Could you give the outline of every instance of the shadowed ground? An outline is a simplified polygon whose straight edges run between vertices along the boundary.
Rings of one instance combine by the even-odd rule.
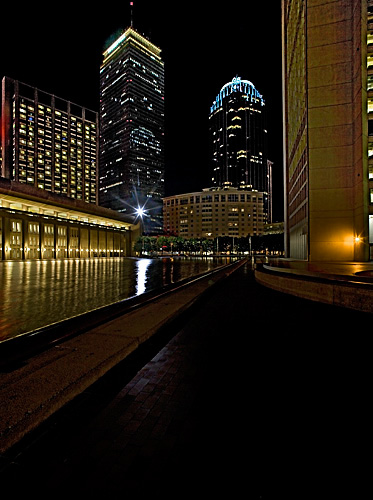
[[[368,481],[366,453],[372,441],[367,409],[370,401],[371,315],[306,301],[265,288],[255,282],[251,268],[247,264],[215,286],[165,345],[158,345],[155,340],[132,356],[59,414],[14,456],[3,461],[2,485],[13,493],[50,493],[56,496],[106,494],[108,498],[134,498],[142,494],[153,494],[157,497],[176,498],[199,494],[206,497],[275,499],[282,498],[364,498],[359,494]]]

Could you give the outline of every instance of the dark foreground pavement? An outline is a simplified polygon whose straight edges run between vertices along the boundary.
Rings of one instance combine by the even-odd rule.
[[[255,282],[251,268],[247,264],[218,284],[200,301],[187,320],[167,340],[155,339],[131,356],[88,391],[54,417],[12,454],[2,458],[1,495],[4,500],[22,494],[44,498],[143,498],[148,494],[156,498],[219,497],[238,499],[371,498],[370,476],[372,433],[370,406],[372,373],[371,366],[371,315],[306,301],[262,287]]]

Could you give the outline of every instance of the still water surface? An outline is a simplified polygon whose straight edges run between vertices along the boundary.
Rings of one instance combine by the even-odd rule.
[[[143,258],[119,258],[76,260],[26,261],[0,262],[0,341],[124,299],[144,293],[212,269],[229,262],[229,258],[176,257],[172,258],[147,259]]]

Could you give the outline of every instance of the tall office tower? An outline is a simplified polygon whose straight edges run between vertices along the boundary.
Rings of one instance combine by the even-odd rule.
[[[265,102],[262,95],[256,89],[252,83],[235,76],[232,81],[223,86],[210,109],[209,121],[210,139],[210,152],[213,186],[222,187],[229,185],[234,187],[245,186],[266,193],[265,211],[268,216],[270,204],[269,199],[270,178],[269,171],[272,163],[268,162],[267,143],[267,136]]]
[[[161,231],[162,225],[162,198],[164,194],[164,64],[160,56],[161,50],[130,27],[104,52],[100,81],[100,181],[99,193],[100,205],[124,212],[133,213],[135,208],[145,205],[148,215],[145,230],[149,232]]]
[[[222,187],[226,182],[236,187],[240,185],[249,185],[253,188],[262,191],[267,191],[267,138],[265,104],[263,97],[256,89],[252,83],[235,76],[232,81],[223,86],[210,109],[209,121],[212,167],[212,177],[213,185]]]
[[[285,239],[286,256],[312,261],[325,260],[366,261],[370,258],[370,249],[373,243],[373,126],[373,54],[372,50],[373,30],[373,2],[365,0],[344,1],[282,0],[283,78]]]
[[[2,176],[6,178],[59,194],[96,204],[98,200],[97,172],[98,146],[98,113],[94,112],[10,78],[4,77],[2,83],[1,142],[2,148]]]

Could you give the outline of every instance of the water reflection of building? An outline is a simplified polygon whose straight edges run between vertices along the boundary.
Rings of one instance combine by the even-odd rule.
[[[285,214],[285,245],[287,257],[311,260],[365,261],[373,257],[373,112],[373,2],[365,0],[322,2],[314,2],[299,0],[282,0],[284,156]]]
[[[189,238],[202,238],[213,239],[220,236],[244,237],[262,234],[266,220],[266,216],[264,207],[265,193],[249,189],[228,187],[224,188],[207,188],[200,192],[176,195],[164,198],[163,202],[164,234]]]
[[[127,256],[132,254],[133,243],[139,234],[139,225],[133,225],[133,218],[102,207],[54,194],[19,183],[0,178],[0,260],[48,259]]]

